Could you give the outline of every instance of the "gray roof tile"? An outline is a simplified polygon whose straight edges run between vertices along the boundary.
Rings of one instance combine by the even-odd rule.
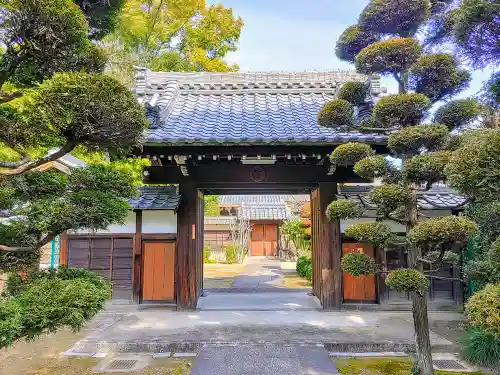
[[[384,143],[387,137],[383,135],[350,132],[319,126],[317,122],[317,114],[323,105],[334,98],[338,87],[347,80],[367,81],[368,77],[350,72],[302,73],[158,73],[142,71],[135,90],[141,102],[147,103],[147,112],[151,125],[147,138],[147,143],[176,144],[215,144],[322,143],[340,143],[357,140],[372,143]],[[366,111],[360,111],[359,115],[366,118]]]
[[[248,206],[242,206],[242,215],[250,220],[284,220],[289,219],[290,215],[284,205],[271,205],[267,206],[257,205],[252,205]]]
[[[176,211],[181,201],[181,195],[177,194],[175,187],[153,187],[146,186],[139,188],[139,196],[128,200],[133,209],[146,210],[169,210]]]
[[[440,210],[463,209],[467,201],[465,197],[458,195],[449,188],[445,186],[438,187],[434,187],[427,191],[419,192],[418,201],[419,208],[425,210]],[[377,207],[368,199],[367,195],[373,187],[369,185],[342,185],[339,190],[339,198],[344,198],[359,199],[368,209],[374,209]]]
[[[223,206],[225,205],[232,206],[239,206],[243,204],[248,205],[284,205],[288,201],[309,201],[309,195],[223,195],[219,197],[219,204]]]

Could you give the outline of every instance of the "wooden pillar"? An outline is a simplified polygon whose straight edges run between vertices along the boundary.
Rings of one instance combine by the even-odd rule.
[[[66,231],[64,231],[61,235],[60,252],[60,256],[59,265],[68,265],[68,236]]]
[[[198,258],[203,260],[202,247],[202,236],[198,230],[203,230],[203,222],[200,223],[198,212],[200,207],[198,191],[194,183],[189,182],[179,184],[179,192],[182,196],[181,202],[177,214],[178,225],[177,234],[177,253],[176,274],[177,296],[177,304],[179,309],[195,309],[201,288],[202,282],[202,269],[203,265]]]
[[[135,210],[136,218],[136,228],[134,238],[133,263],[133,275],[132,279],[133,291],[133,302],[140,303],[141,299],[142,287],[141,283],[142,277],[142,219],[143,214],[142,210]]]
[[[338,220],[334,221],[329,221],[326,216],[326,210],[329,203],[336,199],[337,188],[336,183],[320,183],[318,189],[314,190],[311,195],[312,227],[312,252],[313,274],[313,292],[319,299],[324,310],[337,310],[341,308],[342,302],[342,272],[340,266],[342,248],[341,241],[340,223]]]

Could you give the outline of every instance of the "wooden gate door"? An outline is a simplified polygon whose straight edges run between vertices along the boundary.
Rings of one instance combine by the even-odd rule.
[[[278,237],[278,228],[276,224],[254,224],[252,228],[251,237],[251,256],[276,256]]]
[[[142,296],[142,302],[159,302],[176,303],[175,288],[175,243],[157,242],[144,242],[143,249]]]
[[[373,275],[355,277],[345,272],[343,274],[343,289],[344,301],[361,302],[376,302],[376,295],[375,276]],[[364,243],[344,243],[342,246],[342,254],[353,252],[363,252],[374,259],[374,249],[373,245]]]

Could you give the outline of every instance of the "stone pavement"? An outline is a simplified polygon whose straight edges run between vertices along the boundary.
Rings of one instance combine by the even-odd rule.
[[[280,260],[270,259],[263,257],[250,257],[245,259],[245,266],[243,270],[239,275],[235,277],[232,287],[237,289],[251,291],[258,291],[259,289],[284,288],[284,276],[281,268],[281,264]]]
[[[208,345],[202,349],[192,369],[191,375],[307,375],[316,375],[339,374],[327,353],[324,347],[292,345],[249,345],[215,346]]]

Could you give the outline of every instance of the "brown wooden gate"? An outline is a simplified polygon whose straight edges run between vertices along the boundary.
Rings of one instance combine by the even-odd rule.
[[[254,224],[252,227],[250,249],[251,247],[251,256],[276,256],[278,239],[278,228],[277,224]]]
[[[348,273],[344,272],[343,275],[343,293],[344,301],[363,302],[376,302],[376,292],[375,275],[361,276],[356,277]],[[342,254],[353,252],[362,252],[373,258],[375,257],[373,245],[364,243],[344,243],[342,246]]]
[[[175,292],[175,243],[171,242],[143,242],[143,249],[142,274],[142,302],[160,302],[175,303],[176,299]]]
[[[132,299],[133,238],[129,237],[95,236],[96,237],[84,236],[74,236],[68,238],[67,244],[67,265],[70,267],[88,269],[97,273],[111,281],[113,289],[113,299]]]

